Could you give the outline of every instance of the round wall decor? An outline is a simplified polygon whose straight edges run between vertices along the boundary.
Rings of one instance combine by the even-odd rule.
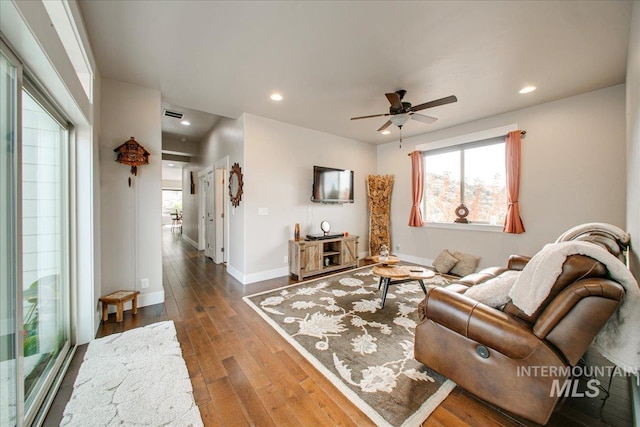
[[[242,198],[243,190],[243,176],[241,170],[241,168],[238,163],[234,163],[231,168],[229,179],[229,185],[228,185],[231,204],[235,207],[238,207]]]

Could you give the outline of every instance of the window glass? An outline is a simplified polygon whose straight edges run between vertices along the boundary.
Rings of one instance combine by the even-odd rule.
[[[177,215],[181,216],[182,212],[182,190],[162,190],[162,212],[163,224],[167,225],[172,223],[172,215]]]
[[[17,111],[17,68],[0,52],[0,426],[13,426],[17,424],[17,377],[16,318],[17,314],[16,305],[17,292],[16,283],[16,216],[16,183]]]
[[[460,203],[461,151],[452,151],[439,154],[429,155],[425,156],[424,162],[425,180],[425,214],[422,219],[427,222],[453,222],[456,218],[454,210]]]
[[[66,129],[41,106],[27,90],[22,91],[22,242],[23,272],[22,295],[24,342],[23,346],[24,362],[23,368],[25,412],[31,411],[37,397],[46,392],[46,384],[50,375],[54,374],[56,362],[68,346],[69,304],[67,206],[66,176],[67,166],[66,158],[68,137]]]
[[[503,224],[505,219],[507,202],[505,167],[505,144],[494,144],[464,150],[464,180],[464,203],[469,210],[468,221],[476,223]]]
[[[424,153],[424,162],[425,185],[423,203],[423,218],[425,222],[434,222],[453,223],[457,218],[455,210],[463,202],[469,211],[467,218],[468,222],[500,225],[504,223],[507,205],[505,159],[505,144],[501,139],[480,143],[473,143]]]

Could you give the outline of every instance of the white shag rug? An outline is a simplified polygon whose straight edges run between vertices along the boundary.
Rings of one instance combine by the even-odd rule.
[[[165,321],[94,340],[89,345],[74,385],[74,390],[64,412],[60,426],[120,426],[125,425],[148,426],[203,426],[199,410],[194,400],[188,372],[177,338],[173,321]]]

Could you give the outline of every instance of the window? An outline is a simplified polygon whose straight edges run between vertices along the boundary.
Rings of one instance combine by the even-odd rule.
[[[68,2],[64,1],[44,1],[43,4],[59,37],[90,103],[93,103],[93,85],[94,77],[93,68],[87,52],[84,48],[81,32],[76,25],[72,11]]]
[[[166,190],[166,189],[162,191],[162,208],[163,224],[167,225],[172,223],[171,214],[182,214],[182,190]]]
[[[452,223],[456,220],[455,210],[462,202],[469,210],[468,220],[472,223],[502,225],[505,219],[507,202],[505,162],[505,144],[503,138],[497,138],[486,141],[455,146],[425,152],[424,157],[425,192],[423,200],[423,216],[425,222],[437,222]]]

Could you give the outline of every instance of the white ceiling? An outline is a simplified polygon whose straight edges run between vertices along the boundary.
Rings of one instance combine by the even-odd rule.
[[[350,122],[349,117],[388,112],[389,103],[383,94],[402,88],[408,91],[404,99],[414,105],[453,94],[459,102],[423,111],[440,119],[432,126],[412,120],[402,130],[406,137],[624,82],[631,7],[631,1],[541,1],[315,2],[302,1],[258,2],[166,1],[84,1],[80,3],[101,76],[161,90],[163,99],[174,105],[232,118],[245,112],[376,144],[398,139],[397,127],[387,137],[375,132],[385,121],[383,117]],[[538,90],[526,96],[517,92],[524,85],[537,85]],[[276,104],[268,98],[273,91],[281,91],[285,100]]]
[[[166,101],[162,101],[162,127],[163,139],[178,139],[182,141],[193,142],[199,142],[221,117],[200,111],[176,105]],[[164,115],[164,110],[168,110],[181,113],[185,116],[181,119],[170,117]],[[181,124],[184,119],[191,124],[187,126]]]

